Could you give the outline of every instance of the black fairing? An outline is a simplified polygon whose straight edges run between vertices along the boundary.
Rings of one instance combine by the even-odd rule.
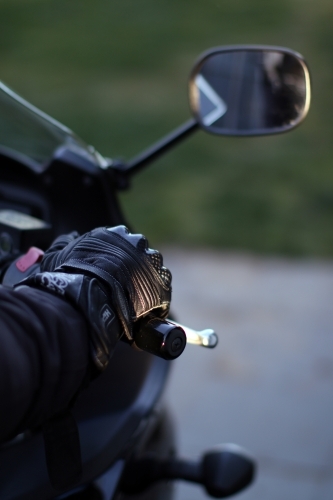
[[[54,158],[46,169],[39,174],[27,166],[13,159],[0,154],[0,208],[11,208],[18,211],[29,214],[51,224],[53,233],[52,238],[60,234],[75,230],[82,233],[99,226],[124,224],[124,219],[120,211],[115,192],[111,169],[105,169],[84,160],[79,156],[63,151],[60,158]],[[71,160],[71,163],[67,162],[67,158]]]
[[[87,484],[100,475],[120,458],[124,458],[135,445],[135,441],[140,439],[140,429],[146,430],[142,424],[149,425],[149,418],[162,392],[169,368],[169,362],[153,356],[135,351],[127,345],[120,343],[107,371],[85,391],[81,395],[72,411],[78,423],[83,465],[83,476],[80,484]],[[29,500],[54,498],[65,491],[55,491],[49,482],[45,460],[42,432],[35,432],[31,437],[0,449],[0,499],[5,500]]]

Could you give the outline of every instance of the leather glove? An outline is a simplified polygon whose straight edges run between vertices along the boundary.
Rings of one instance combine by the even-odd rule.
[[[29,277],[19,284],[39,287],[67,298],[82,311],[89,323],[93,360],[100,371],[106,368],[117,340],[124,335],[128,343],[133,343],[133,329],[136,321],[151,312],[156,317],[164,318],[168,315],[171,298],[171,272],[163,266],[163,259],[159,252],[149,248],[146,238],[140,234],[130,234],[125,226],[119,226],[112,228],[97,228],[77,238],[75,233],[59,237],[45,254],[40,267],[41,272]]]

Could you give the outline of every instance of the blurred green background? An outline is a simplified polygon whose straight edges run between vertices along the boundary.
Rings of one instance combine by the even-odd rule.
[[[312,71],[313,95],[312,106],[307,119],[297,130],[285,135],[247,139],[215,137],[199,132],[134,179],[131,191],[121,194],[127,216],[135,228],[146,234],[154,245],[175,244],[247,250],[264,253],[329,257],[333,255],[333,143],[332,138],[333,36],[332,31],[333,5],[331,0],[212,0],[55,0],[0,0],[0,78],[24,97],[71,128],[106,156],[128,159],[189,118],[187,91],[188,74],[196,57],[211,46],[239,43],[257,43],[286,46],[303,53]]]

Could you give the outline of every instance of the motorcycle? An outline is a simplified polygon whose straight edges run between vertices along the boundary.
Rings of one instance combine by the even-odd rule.
[[[310,78],[308,68],[302,56],[288,49],[269,46],[242,46],[216,47],[201,55],[194,65],[189,78],[189,99],[193,118],[128,162],[105,158],[66,127],[25,101],[4,85],[0,83],[0,154],[2,165],[0,176],[0,265],[3,269],[12,255],[22,255],[34,246],[46,249],[56,236],[74,230],[83,233],[99,226],[129,225],[125,219],[117,198],[117,191],[127,189],[133,176],[162,154],[199,129],[218,135],[253,136],[286,132],[300,124],[307,114],[310,103]],[[187,342],[210,348],[217,346],[217,335],[213,330],[195,331],[172,320],[160,321],[148,317],[142,320],[134,339],[141,352],[120,342],[108,368],[77,400],[72,410],[78,428],[80,449],[73,451],[59,433],[51,440],[46,438],[44,428],[45,450],[42,429],[33,429],[0,446],[0,498],[4,500],[25,499],[104,499],[125,500],[129,498],[172,499],[172,480],[180,479],[204,485],[208,496],[225,499],[249,486],[255,477],[255,460],[239,446],[227,444],[206,452],[199,462],[177,458],[172,420],[163,402],[163,392],[171,366],[171,361],[181,355]],[[23,278],[19,269],[15,275],[2,274],[3,286],[9,286]]]

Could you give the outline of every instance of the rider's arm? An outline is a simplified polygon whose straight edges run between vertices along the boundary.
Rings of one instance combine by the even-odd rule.
[[[163,265],[162,256],[156,251],[149,248],[147,240],[140,234],[130,234],[123,225],[113,228],[98,228],[81,236],[73,234],[68,237],[58,238],[45,254],[40,265],[40,270],[21,281],[11,290],[0,287],[0,440],[6,439],[12,435],[45,422],[48,418],[66,409],[82,386],[108,366],[117,341],[121,338],[135,346],[134,333],[136,321],[149,313],[162,319],[168,315],[171,297],[171,274]]]
[[[11,290],[0,287],[0,390],[1,400],[0,423],[0,440],[3,441],[27,428],[34,427],[44,421],[56,412],[66,408],[83,383],[89,367],[89,351],[88,328],[83,316],[68,301],[40,290],[26,287],[16,290]]]

